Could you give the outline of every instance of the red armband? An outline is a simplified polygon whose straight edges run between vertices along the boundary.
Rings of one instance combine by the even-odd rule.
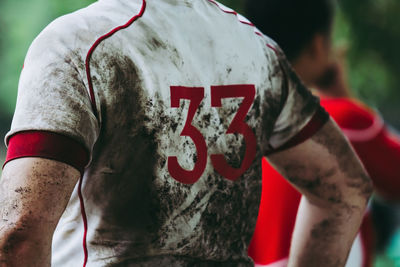
[[[24,132],[20,132],[10,137],[8,141],[8,147],[6,160],[3,166],[10,161],[15,159],[27,157],[37,157],[55,160],[65,163],[79,170],[82,175],[85,167],[89,161],[89,154],[87,150],[83,145],[71,138],[66,136],[50,132],[42,131],[26,131]]]

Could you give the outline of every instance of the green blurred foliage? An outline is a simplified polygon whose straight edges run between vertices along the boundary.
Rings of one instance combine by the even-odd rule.
[[[400,111],[398,104],[400,97],[400,77],[398,74],[400,71],[400,52],[398,48],[400,43],[400,1],[396,0],[342,0],[339,2],[340,8],[336,31],[338,32],[336,36],[346,40],[349,46],[348,59],[350,83],[352,88],[361,99],[376,107],[378,107],[388,121],[398,128],[400,127]]]
[[[2,0],[0,3],[0,78],[0,113],[4,114],[11,115],[14,109],[17,90],[18,78],[23,65],[24,58],[30,44],[33,40],[46,25],[55,18],[59,16],[85,6],[94,1],[84,0],[21,0],[16,1],[10,0]]]
[[[366,101],[372,106],[376,106],[381,103],[390,92],[390,88],[392,87],[393,80],[390,74],[379,53],[366,47],[363,47],[364,52],[360,53],[360,51],[356,44],[358,41],[354,33],[354,28],[351,27],[343,11],[340,9],[337,14],[334,35],[334,44],[336,48],[340,47],[346,49],[349,81],[353,92],[356,96]]]
[[[14,110],[17,93],[18,78],[23,65],[24,58],[30,44],[43,28],[53,20],[60,16],[91,4],[94,0],[20,0],[16,1],[12,0],[1,0],[0,3],[0,116],[6,117],[10,118]],[[242,10],[243,6],[244,0],[222,1],[237,10]]]

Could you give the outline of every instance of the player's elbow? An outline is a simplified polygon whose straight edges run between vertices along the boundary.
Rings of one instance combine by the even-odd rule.
[[[5,226],[3,220],[3,225],[1,225],[0,238],[0,255],[1,263],[7,263],[7,266],[14,266],[13,262],[15,261],[17,256],[23,256],[23,252],[26,251],[29,244],[29,236],[26,231],[23,230],[23,225],[12,223],[8,223]]]
[[[355,177],[346,177],[345,183],[346,185],[344,189],[346,193],[346,200],[350,202],[350,203],[354,203],[361,202],[362,205],[366,205],[373,192],[373,184],[371,179],[364,169],[360,171],[359,175]]]
[[[47,238],[45,235],[41,235],[39,231],[41,224],[30,218],[15,218],[17,219],[2,220],[0,224],[0,263],[6,263],[6,266],[20,266],[19,261],[25,257],[29,257],[36,254],[37,257],[42,257],[41,252],[46,244],[48,245],[51,243],[51,239]]]
[[[361,195],[362,196],[368,201],[369,197],[370,198],[374,191],[374,186],[372,180],[369,175],[365,172],[364,175],[364,180],[359,190]]]
[[[345,162],[341,162],[339,169],[340,176],[342,176],[338,179],[338,183],[342,188],[345,195],[345,200],[346,200],[352,203],[357,203],[361,202],[362,205],[366,205],[374,190],[373,182],[360,161],[355,156],[352,161],[349,159],[347,163]]]
[[[364,172],[357,177],[346,178],[345,185],[342,186],[341,195],[341,199],[328,198],[328,201],[332,204],[338,204],[344,206],[351,207],[357,209],[364,210],[368,203],[368,201],[371,196],[373,192],[373,184],[368,174]]]
[[[320,184],[316,190],[303,191],[305,197],[314,204],[322,208],[338,208],[351,207],[351,209],[355,209],[364,210],[373,192],[373,184],[368,174],[365,171],[361,170],[355,175],[350,176],[346,175],[340,175],[333,178],[330,182]]]

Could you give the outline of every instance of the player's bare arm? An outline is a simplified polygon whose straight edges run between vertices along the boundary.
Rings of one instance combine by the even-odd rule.
[[[0,182],[0,199],[1,207],[0,214],[1,218],[0,223],[0,267],[27,266],[37,267],[50,266],[51,250],[51,243],[54,230],[67,204],[72,191],[80,175],[76,169],[66,164],[51,160],[36,158],[22,158],[8,162],[5,167]]]
[[[291,149],[271,155],[269,159],[277,168],[303,195],[299,212],[302,216],[298,217],[293,238],[289,266],[344,266],[352,243],[359,227],[369,197],[372,191],[372,184],[362,165],[334,122],[330,121],[309,140]]]

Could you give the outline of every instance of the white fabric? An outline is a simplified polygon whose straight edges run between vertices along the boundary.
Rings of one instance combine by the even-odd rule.
[[[229,266],[252,266],[246,250],[256,222],[261,188],[261,158],[269,149],[278,147],[297,134],[313,115],[318,106],[317,101],[294,77],[284,58],[266,45],[276,45],[268,38],[255,34],[256,29],[240,21],[236,15],[223,12],[214,2],[206,0],[149,0],[142,18],[99,43],[86,63],[88,52],[99,37],[126,23],[139,13],[143,6],[143,0],[102,0],[86,8],[58,19],[49,25],[36,39],[29,50],[21,77],[17,106],[11,130],[7,136],[26,130],[42,130],[60,133],[76,139],[91,151],[92,161],[85,173],[82,190],[88,220],[87,243],[89,255],[88,266],[108,266],[136,264],[143,266],[176,266],[197,262],[225,264]],[[209,155],[222,154],[231,166],[239,168],[247,146],[242,134],[225,134],[242,103],[243,97],[222,99],[222,107],[211,107],[211,85],[255,85],[256,95],[245,121],[255,135],[256,150],[250,166],[236,182],[226,179],[215,170]],[[184,185],[173,179],[168,168],[170,157],[176,156],[181,167],[189,171],[194,168],[199,156],[192,138],[181,136],[188,114],[189,100],[181,100],[179,109],[171,105],[171,86],[204,87],[204,97],[191,123],[203,137],[207,147],[206,166],[199,180],[194,185]],[[52,266],[81,266],[83,262],[83,223],[76,188],[56,230],[53,240]],[[92,110],[86,64],[89,63],[97,111]]]
[[[286,258],[281,260],[280,260],[276,262],[268,264],[255,264],[255,267],[287,267],[288,261],[288,259]]]
[[[349,255],[347,262],[345,267],[363,267],[364,253],[362,241],[360,234],[358,234],[354,242]]]

